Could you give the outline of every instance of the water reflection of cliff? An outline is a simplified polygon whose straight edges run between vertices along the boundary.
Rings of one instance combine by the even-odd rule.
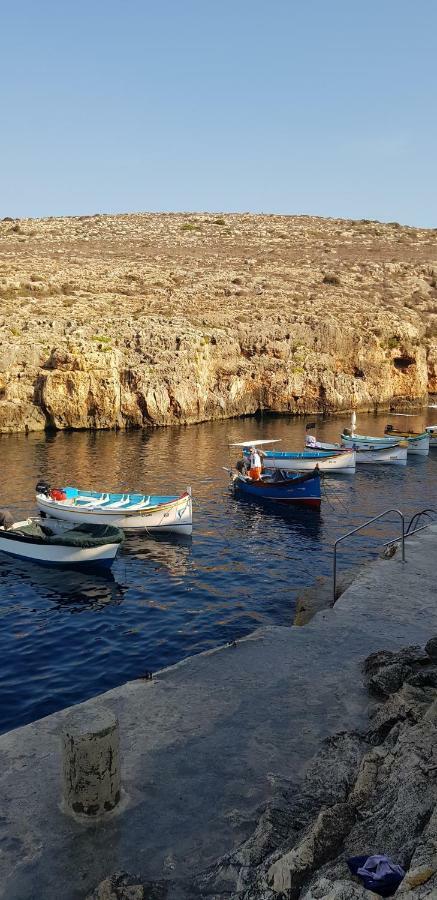
[[[120,558],[122,563],[125,556],[143,561],[145,565],[149,564],[153,565],[155,571],[164,568],[174,577],[181,577],[188,573],[190,565],[190,556],[192,545],[192,540],[190,536],[167,535],[163,537],[157,535],[153,537],[140,534],[129,534],[122,545],[122,552]]]
[[[73,569],[56,569],[17,559],[12,560],[2,555],[0,559],[0,590],[7,591],[9,585],[13,584],[15,589],[18,581],[24,588],[29,587],[41,595],[44,600],[48,599],[60,608],[70,608],[71,613],[91,608],[95,610],[106,608],[110,605],[119,605],[122,601],[126,588],[118,583],[111,572],[86,572]]]

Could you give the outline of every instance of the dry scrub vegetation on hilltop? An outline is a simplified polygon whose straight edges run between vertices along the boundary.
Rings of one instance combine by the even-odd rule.
[[[135,214],[114,216],[102,215],[0,222],[0,291],[1,313],[0,375],[0,430],[29,430],[47,427],[125,427],[195,421],[253,412],[260,408],[292,412],[321,412],[424,400],[428,389],[436,391],[437,293],[437,230],[410,228],[394,223],[324,219],[309,216]]]

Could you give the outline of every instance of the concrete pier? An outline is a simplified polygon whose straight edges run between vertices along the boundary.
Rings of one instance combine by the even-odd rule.
[[[71,710],[63,711],[0,737],[0,896],[12,900],[82,900],[99,881],[118,868],[138,873],[147,878],[179,879],[200,871],[242,841],[252,831],[262,805],[271,795],[273,787],[285,777],[298,783],[306,765],[325,737],[343,729],[361,728],[367,721],[369,697],[362,684],[361,663],[365,656],[381,648],[394,649],[413,643],[423,644],[437,632],[437,593],[435,579],[437,528],[432,528],[407,541],[407,561],[403,564],[399,556],[368,566],[332,609],[318,614],[306,627],[264,627],[239,643],[191,658],[159,673],[153,681],[134,681],[74,708],[89,714],[103,707],[112,711],[120,721],[121,757],[127,802],[116,808],[107,821],[89,826],[65,814],[60,805],[62,776],[61,737]]]

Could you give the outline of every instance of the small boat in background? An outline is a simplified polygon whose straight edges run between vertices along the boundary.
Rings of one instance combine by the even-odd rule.
[[[4,523],[0,525],[0,551],[25,560],[52,566],[56,565],[88,567],[93,566],[111,566],[124,536],[120,529],[109,525],[79,525],[75,527],[68,523],[36,517],[10,524],[10,518],[3,512],[1,518]]]
[[[429,426],[425,429],[426,431],[429,435],[429,443],[430,449],[435,448],[433,449],[437,448],[437,425],[432,425],[434,426]]]
[[[408,452],[410,453],[422,455],[429,455],[430,437],[426,431],[420,432],[406,431],[402,431],[394,428],[392,424],[387,424],[384,432],[385,436],[393,437],[395,442],[401,440],[406,440],[408,444]]]
[[[354,450],[346,451],[341,454],[316,450],[308,451],[299,452],[287,451],[264,451],[263,462],[264,469],[278,469],[284,471],[292,471],[296,472],[311,471],[317,466],[321,472],[335,474],[339,473],[354,474],[356,462]],[[248,451],[243,452],[248,456]]]
[[[320,507],[321,501],[321,492],[320,475],[317,468],[311,472],[302,474],[282,472],[278,470],[270,474],[263,474],[259,480],[254,480],[238,472],[232,473],[233,485],[236,495],[242,495],[250,499],[285,504],[295,504],[316,507]]]
[[[364,449],[390,448],[402,441],[407,441],[407,454],[426,456],[429,452],[429,436],[426,432],[419,435],[410,435],[399,432],[390,431],[382,437],[363,435],[355,433],[345,430],[341,436],[341,442],[343,446],[349,449],[353,447]]]
[[[377,447],[377,446],[363,448],[357,443],[352,443],[350,449],[355,450],[356,460],[356,464],[382,464],[407,465],[407,443],[403,441],[397,444],[393,444],[386,448]],[[346,448],[340,444],[316,441],[315,444],[311,442],[306,446],[316,449],[340,453],[347,452]]]
[[[262,460],[263,470],[278,469],[285,472],[311,472],[317,466],[320,471],[326,473],[338,474],[342,473],[355,474],[355,454],[353,450],[340,455],[336,453],[320,451],[292,451],[262,450]],[[242,448],[244,457],[248,459],[250,455],[250,447],[255,448],[264,444],[279,442],[279,441],[254,441],[235,442],[229,446]]]
[[[169,496],[85,491],[72,487],[68,487],[52,490],[46,482],[39,482],[36,487],[36,500],[39,510],[48,516],[74,523],[110,524],[127,531],[152,531],[185,534],[192,534],[192,500],[190,488],[180,496]]]

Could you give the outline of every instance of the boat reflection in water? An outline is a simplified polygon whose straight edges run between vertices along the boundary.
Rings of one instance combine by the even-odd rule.
[[[71,612],[79,612],[83,610],[97,610],[121,604],[127,588],[118,583],[111,571],[101,569],[95,572],[64,568],[62,572],[50,567],[45,567],[29,561],[16,559],[10,560],[3,556],[0,560],[0,588],[7,592],[9,584],[15,591],[18,583],[30,587],[45,600],[53,601],[57,607],[65,609],[69,607]]]
[[[266,519],[280,521],[286,525],[291,535],[298,535],[305,540],[311,541],[320,539],[322,519],[320,507],[293,506],[292,505],[258,500],[239,494],[236,500],[245,527],[248,531],[266,529]]]
[[[179,578],[187,574],[190,568],[190,560],[192,545],[192,537],[187,535],[170,535],[160,536],[156,533],[152,538],[143,534],[126,534],[119,560],[123,565],[123,557],[127,556],[154,565],[154,570],[158,571],[165,568],[174,577]]]

